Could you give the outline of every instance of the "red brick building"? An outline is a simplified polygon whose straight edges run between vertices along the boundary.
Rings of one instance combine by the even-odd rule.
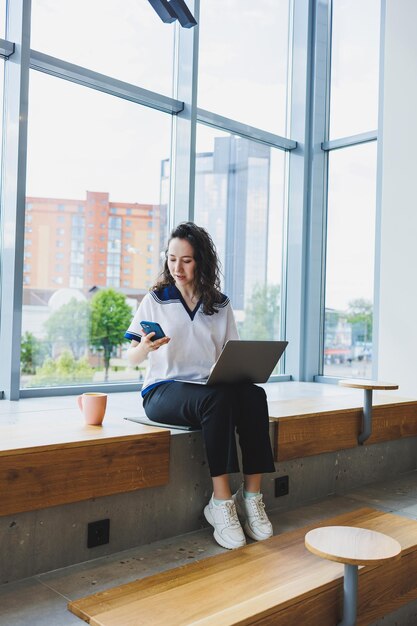
[[[153,283],[160,267],[160,253],[166,237],[166,206],[132,203],[110,202],[108,192],[87,192],[85,200],[26,197],[26,208],[24,268],[24,288],[33,291],[51,292],[63,287],[77,288],[85,292],[95,287],[113,287],[129,295],[136,295],[148,289]]]

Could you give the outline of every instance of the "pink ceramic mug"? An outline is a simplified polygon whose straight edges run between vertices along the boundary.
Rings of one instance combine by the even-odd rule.
[[[86,423],[90,425],[101,425],[105,414],[107,402],[107,394],[104,393],[93,392],[89,393],[85,393],[77,397],[79,407],[85,418]]]

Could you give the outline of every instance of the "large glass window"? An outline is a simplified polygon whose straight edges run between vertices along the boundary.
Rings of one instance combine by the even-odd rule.
[[[216,244],[223,269],[223,289],[230,298],[235,311],[241,338],[246,339],[279,339],[281,334],[280,321],[284,198],[285,164],[285,153],[274,148],[200,125],[197,134],[195,213],[195,222],[208,229]]]
[[[30,84],[25,242],[24,292],[23,297],[21,387],[33,387],[139,379],[140,371],[130,368],[122,353],[124,346],[123,335],[139,302],[154,280],[159,270],[161,244],[166,239],[167,205],[160,202],[161,163],[170,153],[171,117],[165,114],[36,72],[31,72]],[[154,249],[148,250],[149,234],[153,237]]]
[[[32,20],[31,47],[38,51],[139,86],[168,95],[172,94],[174,24],[164,24],[147,1],[129,0],[60,0],[56,2],[49,0],[32,0]]]
[[[198,100],[199,107],[253,126],[282,135],[286,133],[287,76],[289,41],[289,0],[228,0],[209,0],[201,3],[200,16],[200,34]]]
[[[381,0],[332,0],[332,42],[331,65],[330,139],[349,136],[377,129],[378,124],[377,115],[378,109],[380,15]]]
[[[329,161],[329,175],[326,276],[324,374],[345,377],[371,378],[374,269],[376,186],[376,142],[330,152]]]
[[[6,22],[6,0],[0,0],[0,37],[4,39],[5,38]]]
[[[359,0],[332,0],[330,107],[330,119],[329,140],[339,139],[342,147],[328,152],[328,186],[325,295],[323,374],[328,375],[367,378],[372,378],[372,341],[376,197],[376,142],[343,146],[343,140],[354,135],[377,130],[378,124],[379,48],[380,26],[380,0],[374,0],[364,3]]]

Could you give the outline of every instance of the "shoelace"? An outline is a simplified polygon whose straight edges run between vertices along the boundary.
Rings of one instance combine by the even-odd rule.
[[[234,503],[227,501],[222,507],[224,515],[226,525],[231,526],[240,525],[240,523],[237,514],[236,508]]]
[[[265,512],[265,505],[261,498],[250,498],[249,501],[256,516],[261,522],[265,522],[269,521]]]

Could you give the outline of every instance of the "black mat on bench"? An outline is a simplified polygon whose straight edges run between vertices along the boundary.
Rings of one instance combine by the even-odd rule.
[[[186,431],[190,431],[194,432],[200,430],[195,428],[191,426],[185,426],[169,424],[161,423],[153,421],[145,417],[125,417],[124,419],[142,424],[149,426],[161,427],[165,428],[181,430]]]

